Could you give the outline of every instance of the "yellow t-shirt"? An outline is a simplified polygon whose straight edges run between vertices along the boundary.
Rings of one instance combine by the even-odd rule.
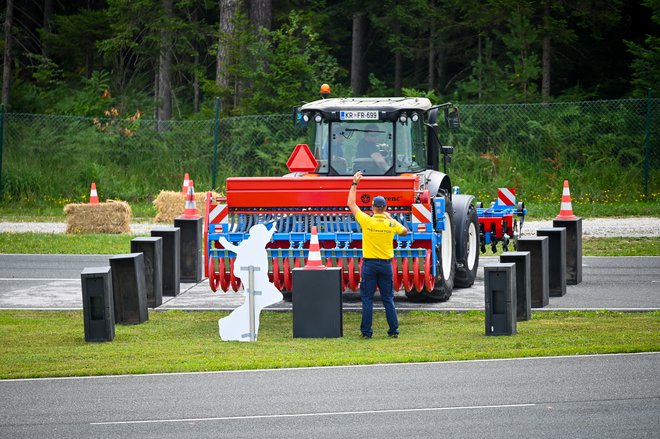
[[[361,225],[362,233],[363,257],[373,259],[390,259],[394,257],[393,246],[393,238],[395,234],[403,233],[405,227],[395,220],[391,219],[382,214],[377,214],[370,216],[360,210],[356,216],[356,221]]]

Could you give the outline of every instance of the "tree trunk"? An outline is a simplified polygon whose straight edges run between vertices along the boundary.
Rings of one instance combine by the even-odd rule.
[[[434,20],[431,20],[429,32],[428,60],[428,91],[434,90],[435,86],[436,79],[435,72],[435,64],[436,60],[435,57],[436,53],[435,44],[435,25]]]
[[[44,33],[49,34],[52,32],[52,26],[53,4],[53,0],[44,0],[43,19],[43,27]],[[47,44],[42,40],[41,42],[42,54],[44,57],[48,57],[49,53],[49,49]]]
[[[198,72],[197,67],[199,64],[199,55],[195,53],[194,60],[193,81],[193,109],[194,113],[199,113],[200,109],[201,99],[200,85]]]
[[[397,52],[395,55],[395,70],[394,93],[395,96],[401,96],[402,94],[403,76],[402,72],[403,68],[402,63],[403,65],[403,57],[401,53]]]
[[[228,43],[234,33],[234,20],[237,10],[238,4],[236,0],[219,0],[219,31],[220,31],[216,61],[216,84],[220,87],[227,88],[231,85],[227,67],[229,64],[229,56]]]
[[[162,121],[172,119],[172,88],[171,81],[172,59],[172,36],[170,28],[161,30],[161,41],[158,72],[158,103],[157,120]],[[166,18],[171,18],[173,15],[173,0],[163,0],[164,13]]]
[[[546,0],[544,11],[544,33],[542,45],[542,70],[541,93],[543,102],[547,102],[550,96],[551,88],[551,53],[552,55],[551,41],[549,25],[550,15],[550,1]]]
[[[267,30],[271,30],[272,22],[272,0],[249,0],[249,22],[258,32],[261,27],[265,28]]]
[[[13,38],[12,37],[13,4],[13,0],[7,0],[6,11],[6,17],[4,25],[5,45],[4,49],[3,66],[2,98],[1,103],[8,107],[10,103],[10,90],[11,68],[12,60],[11,47]]]
[[[366,12],[355,12],[353,16],[352,43],[351,72],[351,87],[353,96],[362,96],[366,91],[366,81],[364,63],[364,48],[366,29]]]
[[[478,86],[477,95],[478,101],[480,104],[482,100],[483,90],[483,58],[482,41],[481,32],[479,32],[478,37],[478,61],[477,82]]]

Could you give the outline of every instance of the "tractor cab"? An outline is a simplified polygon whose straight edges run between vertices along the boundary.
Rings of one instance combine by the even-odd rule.
[[[298,121],[310,127],[308,143],[318,163],[315,173],[333,176],[350,176],[360,169],[365,175],[376,176],[387,176],[420,172],[427,168],[428,159],[427,155],[425,121],[426,112],[431,106],[430,100],[423,98],[360,98],[340,99],[322,99],[296,108]]]

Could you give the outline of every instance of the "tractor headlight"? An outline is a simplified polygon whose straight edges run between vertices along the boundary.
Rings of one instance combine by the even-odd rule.
[[[399,121],[401,124],[405,124],[406,123],[408,118],[406,113],[401,113],[399,117]]]

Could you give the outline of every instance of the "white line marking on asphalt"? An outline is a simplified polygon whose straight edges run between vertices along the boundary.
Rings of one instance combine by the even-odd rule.
[[[0,281],[64,281],[79,282],[82,281],[78,278],[0,278]]]
[[[358,415],[371,414],[396,413],[428,412],[435,411],[469,410],[530,407],[538,405],[531,403],[529,404],[515,404],[495,405],[473,406],[441,407],[418,408],[404,409],[391,409],[360,411],[334,412],[304,413],[261,415],[231,416],[221,417],[193,418],[169,419],[142,420],[124,421],[115,421],[90,423],[90,425],[106,425],[129,424],[164,423],[189,422],[221,421],[228,420],[242,420],[261,419],[284,418],[309,417],[332,416]]]

